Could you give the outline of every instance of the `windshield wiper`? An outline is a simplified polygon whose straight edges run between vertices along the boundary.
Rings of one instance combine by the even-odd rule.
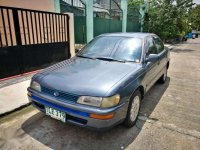
[[[82,55],[75,55],[78,57],[91,59],[95,59],[95,58]]]
[[[126,60],[126,62],[131,62],[138,63],[138,61],[134,60]]]
[[[137,62],[135,61],[122,60],[111,58],[113,57],[90,57],[82,55],[75,55],[78,57],[92,59],[96,59],[110,61],[115,61],[124,63],[129,62]]]
[[[125,60],[121,60],[115,59],[111,57],[94,57],[97,59],[111,61],[115,61],[125,63],[126,61]]]

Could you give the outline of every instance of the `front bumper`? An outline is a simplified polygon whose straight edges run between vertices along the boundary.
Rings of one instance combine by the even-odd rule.
[[[43,106],[48,106],[61,111],[65,112],[67,117],[65,122],[69,122],[80,126],[92,128],[99,130],[109,128],[121,122],[125,119],[127,111],[128,105],[128,103],[124,103],[117,106],[111,108],[105,109],[96,108],[78,104],[76,103],[69,103],[57,100],[53,97],[37,92],[29,88],[28,89],[28,93],[29,91],[28,97],[30,102],[32,102],[32,105],[38,109],[43,112],[45,112],[45,107]],[[91,114],[105,115],[113,113],[115,113],[114,114],[113,118],[105,120],[91,118],[90,115]]]

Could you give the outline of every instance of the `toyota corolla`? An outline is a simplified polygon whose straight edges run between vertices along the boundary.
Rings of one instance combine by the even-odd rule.
[[[83,48],[72,58],[56,64],[48,68],[33,76],[30,86],[28,89],[28,98],[36,108],[48,115],[63,122],[69,122],[78,125],[98,129],[105,129],[113,126],[122,123],[127,127],[131,127],[136,123],[140,108],[141,101],[147,91],[158,81],[163,84],[166,81],[169,64],[169,50],[165,48],[160,38],[156,34],[142,33],[114,33],[112,34],[106,34],[96,37]]]

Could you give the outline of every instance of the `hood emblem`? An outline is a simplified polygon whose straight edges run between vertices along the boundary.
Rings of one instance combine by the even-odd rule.
[[[53,95],[57,97],[58,95],[59,97],[59,92],[54,92]]]

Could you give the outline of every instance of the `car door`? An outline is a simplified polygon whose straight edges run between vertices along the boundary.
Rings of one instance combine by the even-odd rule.
[[[157,79],[161,77],[164,72],[166,70],[164,70],[167,64],[168,58],[167,60],[167,55],[168,51],[166,50],[162,41],[159,37],[155,36],[153,36],[153,38],[155,45],[157,49],[157,53],[159,57],[158,64],[157,72],[158,72],[156,79],[157,77]]]
[[[157,67],[158,69],[158,61],[154,61],[156,62],[145,62],[146,75],[145,76],[146,91],[148,91],[151,87],[156,81],[156,77],[158,72]],[[157,49],[152,36],[148,36],[146,39],[145,50],[145,56],[147,59],[149,55],[152,54],[157,54]]]

